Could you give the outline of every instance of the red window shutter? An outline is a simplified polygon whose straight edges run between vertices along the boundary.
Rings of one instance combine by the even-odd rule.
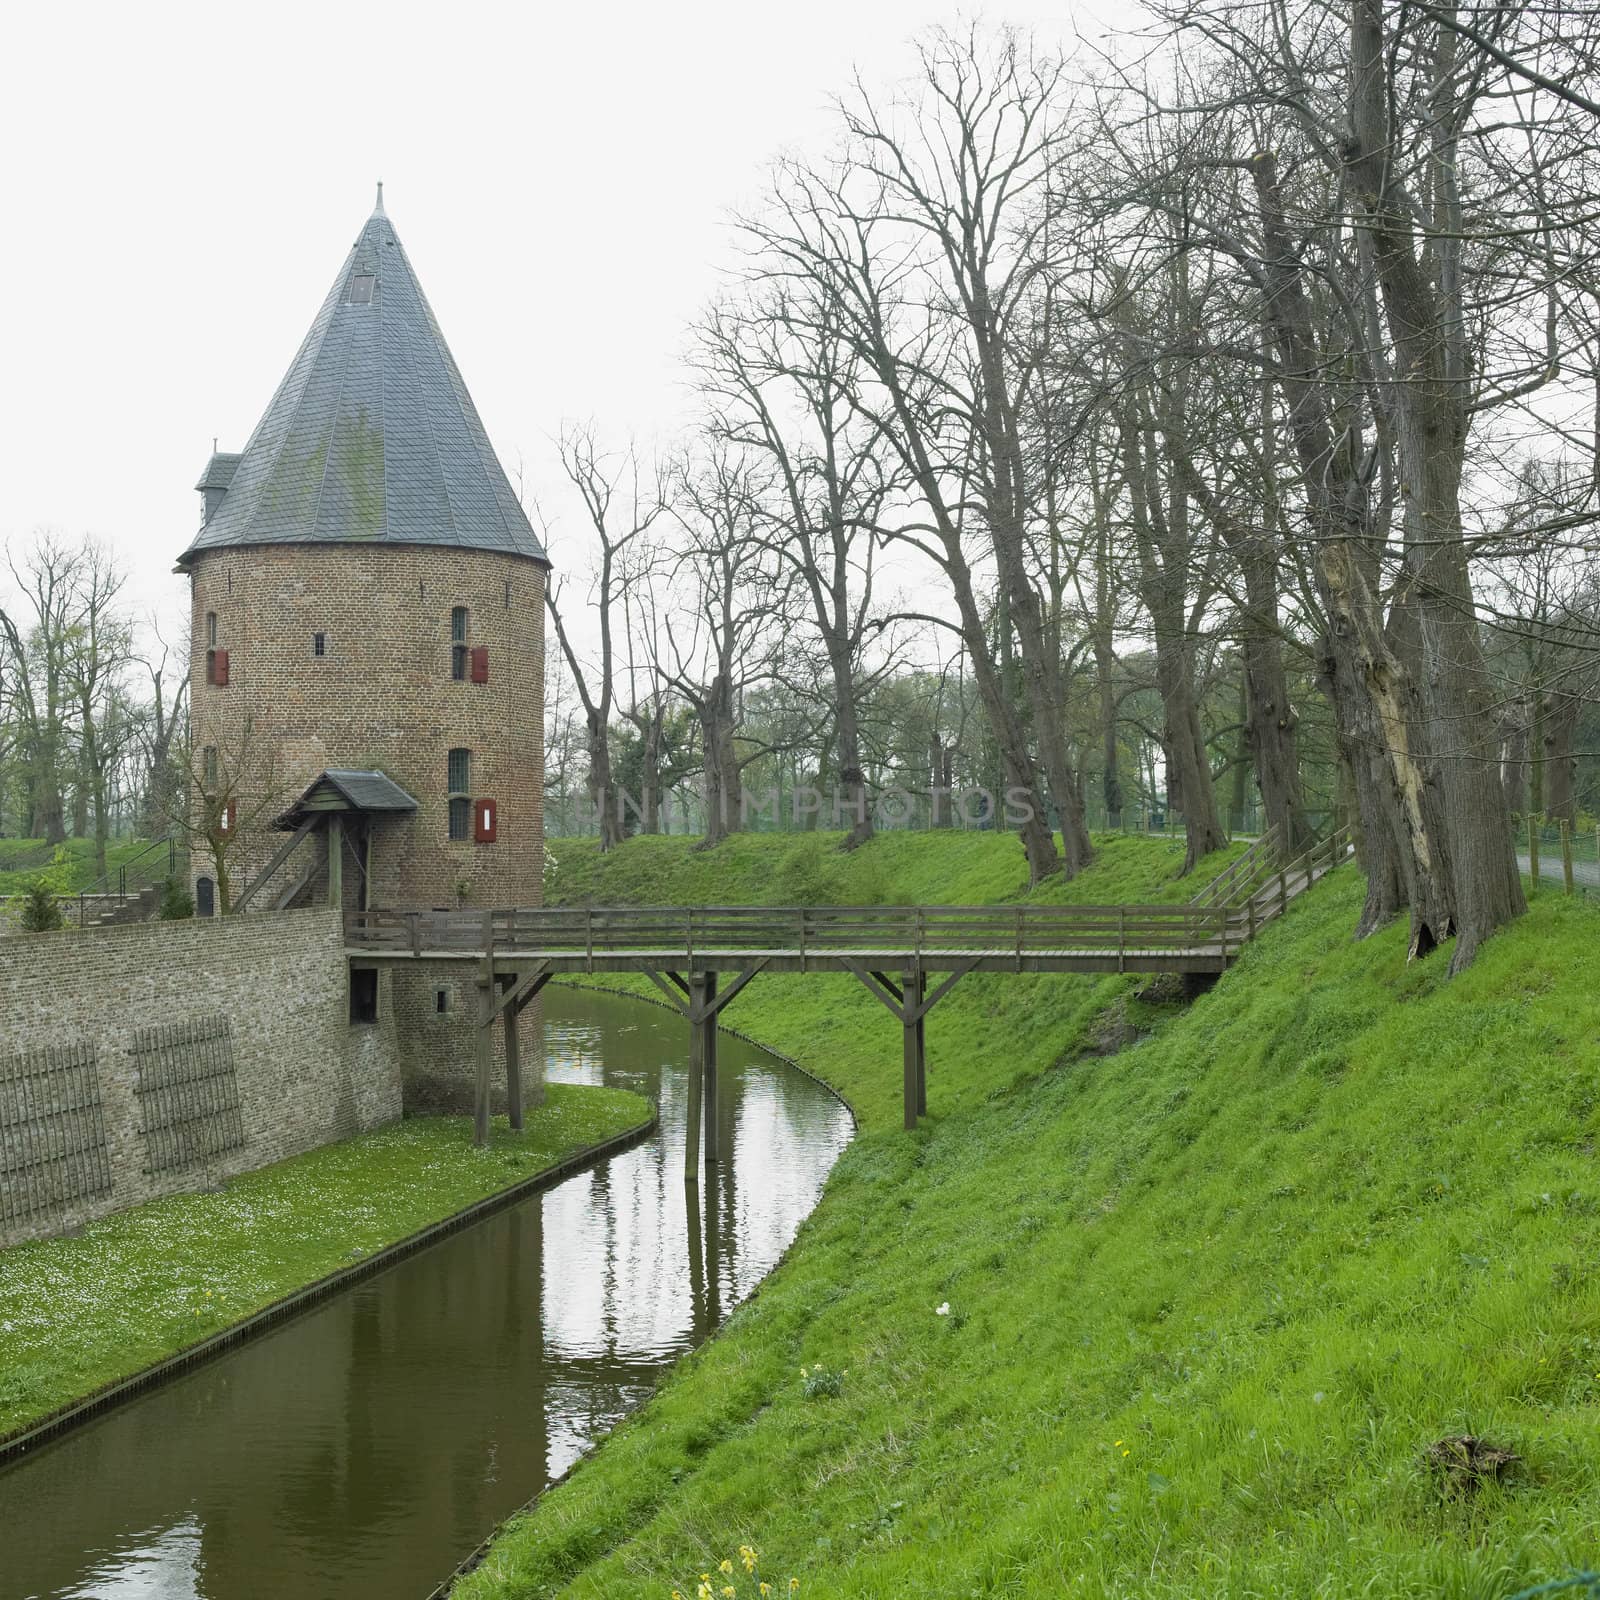
[[[494,842],[497,835],[497,805],[494,799],[478,799],[473,802],[474,808],[474,837],[476,842]]]
[[[229,681],[229,652],[223,649],[219,649],[214,652],[214,666],[213,683],[218,686],[226,686]]]
[[[476,646],[471,649],[470,676],[473,683],[486,683],[488,679],[488,650],[486,646]]]

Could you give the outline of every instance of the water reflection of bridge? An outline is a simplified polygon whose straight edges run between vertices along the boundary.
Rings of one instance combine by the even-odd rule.
[[[508,1098],[515,1127],[520,1125],[521,1090],[517,1017],[547,982],[563,975],[626,973],[646,975],[691,1025],[688,1147],[714,1166],[721,1147],[714,1118],[702,1118],[702,1103],[716,1103],[716,1018],[758,973],[845,973],[855,976],[902,1023],[904,1123],[910,1129],[926,1111],[926,1017],[939,1000],[969,973],[1173,973],[1200,985],[1218,976],[1258,932],[1351,852],[1341,828],[1291,862],[1267,834],[1188,903],[1097,905],[1019,903],[977,906],[937,905],[838,907],[646,907],[588,906],[447,912],[362,911],[347,919],[347,955],[353,968],[425,962],[471,968],[479,990],[476,1110],[479,1143],[487,1137],[493,1025],[503,1021]]]

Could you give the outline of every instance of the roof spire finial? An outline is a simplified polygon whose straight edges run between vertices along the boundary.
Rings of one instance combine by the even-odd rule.
[[[383,184],[382,180],[378,180],[375,207],[375,212],[379,214],[384,214],[383,193]]]

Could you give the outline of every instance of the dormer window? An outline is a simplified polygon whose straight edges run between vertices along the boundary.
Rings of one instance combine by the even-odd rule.
[[[351,277],[349,299],[350,303],[358,305],[369,305],[373,301],[376,278],[373,274],[356,274]]]

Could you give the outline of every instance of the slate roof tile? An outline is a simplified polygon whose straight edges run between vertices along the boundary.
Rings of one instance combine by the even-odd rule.
[[[197,487],[226,490],[181,560],[186,562],[203,549],[262,543],[371,541],[444,545],[504,551],[544,560],[546,555],[513,491],[397,235],[380,204],[361,232],[274,397],[241,454],[215,453]],[[357,299],[351,281],[371,276],[370,299]]]

